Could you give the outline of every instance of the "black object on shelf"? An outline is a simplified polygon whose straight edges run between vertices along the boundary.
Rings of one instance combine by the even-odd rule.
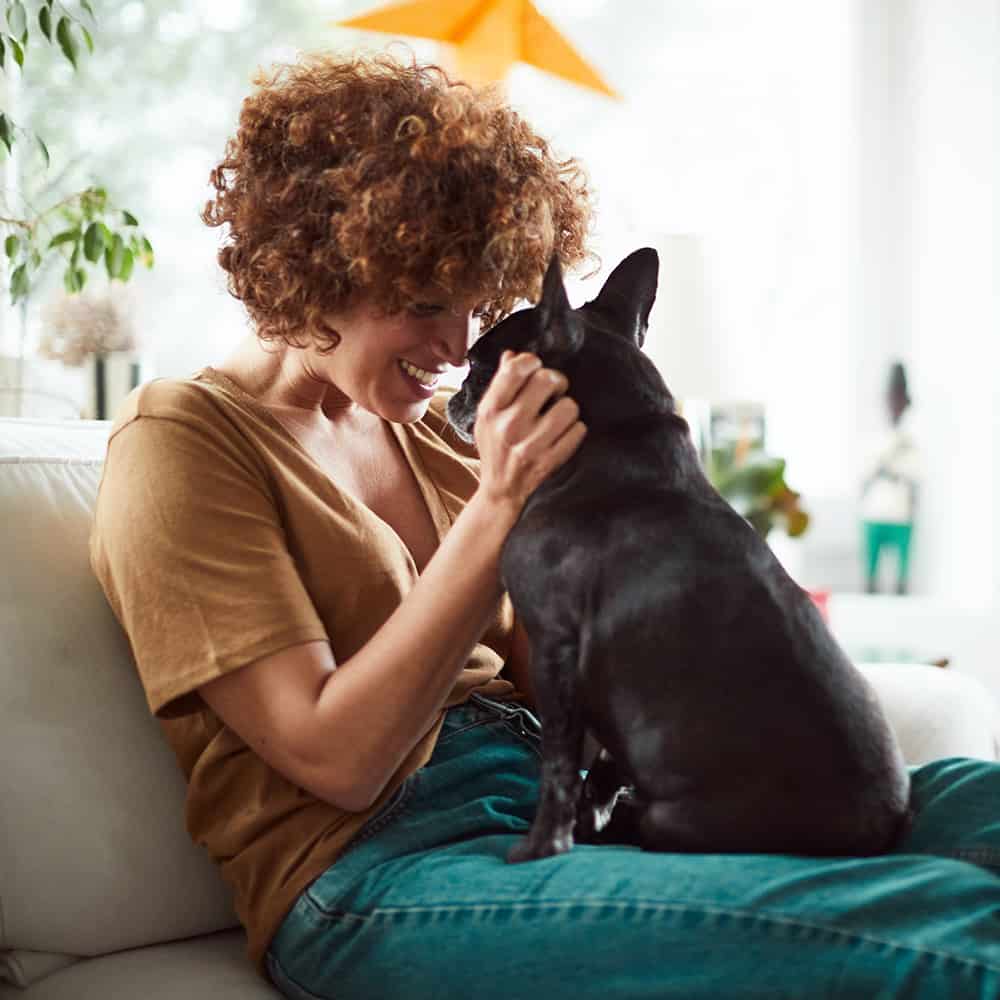
[[[94,358],[94,418],[100,420],[110,419],[111,413],[109,386],[110,365],[106,354],[96,354]],[[128,365],[128,374],[126,391],[129,392],[139,385],[141,374],[141,364],[137,361],[131,360]]]

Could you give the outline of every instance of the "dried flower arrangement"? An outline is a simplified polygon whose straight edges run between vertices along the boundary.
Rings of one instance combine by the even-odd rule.
[[[83,292],[75,294],[62,294],[42,309],[43,330],[38,350],[42,357],[60,361],[69,366],[80,367],[91,357],[116,352],[134,351],[138,346],[135,326],[128,303],[116,288],[114,295],[104,292]]]

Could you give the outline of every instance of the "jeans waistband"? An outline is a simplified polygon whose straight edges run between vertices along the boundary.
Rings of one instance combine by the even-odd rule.
[[[473,692],[470,696],[468,701],[449,710],[448,717],[458,710],[469,708],[499,718],[520,727],[520,735],[525,736],[540,736],[542,727],[540,721],[530,709],[518,702],[504,702]]]

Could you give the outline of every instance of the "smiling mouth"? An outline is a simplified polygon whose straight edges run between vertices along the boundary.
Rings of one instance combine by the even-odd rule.
[[[400,359],[399,364],[402,370],[427,388],[433,387],[437,382],[439,377],[439,373],[427,371],[419,367],[404,359]]]

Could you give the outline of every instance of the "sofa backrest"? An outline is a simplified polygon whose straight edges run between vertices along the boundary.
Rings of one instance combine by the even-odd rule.
[[[126,640],[89,568],[88,538],[110,423],[97,421],[0,419],[0,950],[26,950],[90,956],[237,926],[231,894],[204,851],[191,843],[184,826],[184,783],[179,767],[147,707]]]

